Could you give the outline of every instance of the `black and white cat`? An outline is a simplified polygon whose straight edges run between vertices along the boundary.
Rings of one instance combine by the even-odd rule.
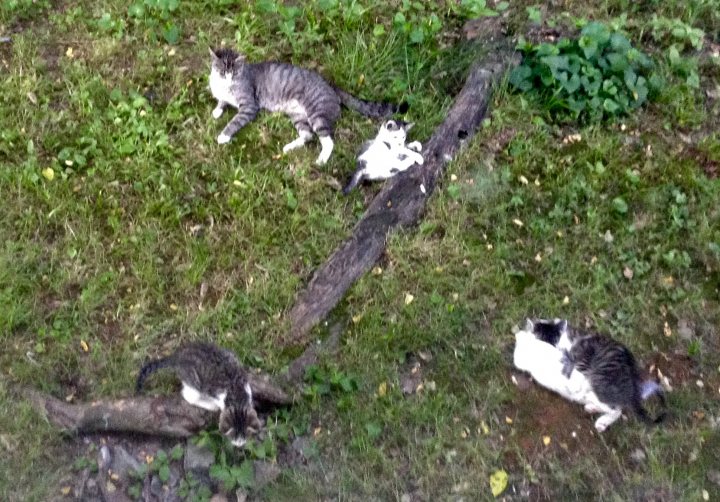
[[[387,179],[407,169],[416,164],[422,165],[424,160],[421,154],[422,146],[417,140],[406,145],[407,132],[412,128],[414,124],[398,120],[387,120],[380,128],[375,138],[364,143],[358,155],[356,170],[343,190],[345,196],[356,186],[364,180],[382,180]]]
[[[642,406],[642,401],[656,394],[664,408],[666,404],[662,387],[655,381],[642,379],[638,365],[632,353],[622,344],[605,335],[585,332],[569,326],[566,320],[550,320],[536,319],[527,321],[524,331],[531,333],[540,341],[552,346],[559,352],[560,362],[560,377],[556,376],[557,366],[553,367],[555,378],[572,380],[574,375],[579,374],[586,378],[594,395],[584,395],[585,410],[592,413],[598,412],[603,414],[595,423],[597,430],[602,431],[620,418],[623,409],[632,409],[644,422],[652,424],[658,423],[665,418],[664,412],[653,420]]]
[[[248,435],[257,433],[262,425],[253,405],[252,391],[244,371],[233,352],[208,343],[197,342],[182,346],[170,356],[146,363],[139,372],[136,384],[136,393],[140,393],[144,383],[150,374],[162,368],[171,368],[182,382],[182,396],[189,404],[211,411],[220,411],[219,422],[219,430],[237,447],[242,447],[245,443]]]
[[[408,107],[406,102],[399,105],[371,102],[360,99],[332,85],[316,72],[289,64],[276,62],[247,63],[245,56],[228,49],[210,50],[212,65],[209,80],[211,93],[218,102],[212,114],[215,119],[219,119],[227,105],[237,108],[237,113],[225,127],[216,140],[221,144],[228,143],[237,132],[254,118],[260,109],[288,114],[298,133],[298,138],[283,147],[283,154],[300,147],[313,138],[313,133],[318,136],[321,144],[321,151],[316,161],[318,165],[325,164],[331,155],[334,145],[332,137],[335,123],[339,118],[342,104],[367,116],[376,118],[385,117],[397,112],[404,113]]]

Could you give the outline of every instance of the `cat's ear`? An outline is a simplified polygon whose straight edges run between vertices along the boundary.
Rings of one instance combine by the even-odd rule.
[[[214,61],[219,59],[216,53],[213,49],[212,47],[208,47],[208,50],[211,56]]]
[[[245,63],[247,59],[245,55],[243,54],[238,54],[235,59],[234,62],[235,65],[241,65]]]
[[[393,120],[388,120],[385,124],[385,128],[390,131],[394,131],[398,129],[398,127],[397,123]]]
[[[532,320],[528,318],[525,322],[525,326],[524,331],[531,333],[534,331],[534,324]]]

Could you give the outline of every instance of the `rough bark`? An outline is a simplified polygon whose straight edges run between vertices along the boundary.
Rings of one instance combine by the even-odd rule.
[[[389,180],[372,202],[364,215],[355,227],[350,238],[340,245],[325,263],[317,270],[307,286],[298,296],[297,301],[288,314],[291,343],[303,343],[311,329],[327,315],[341,299],[354,282],[375,264],[384,251],[388,234],[395,229],[410,226],[417,222],[423,213],[426,203],[446,165],[454,156],[463,143],[473,135],[485,117],[492,94],[493,86],[517,60],[509,49],[495,51],[483,61],[473,66],[462,89],[458,95],[445,120],[436,130],[423,149],[424,164],[413,168]]]
[[[86,403],[69,403],[31,389],[21,389],[20,393],[53,425],[66,432],[74,434],[101,432],[127,432],[172,437],[189,437],[217,422],[217,413],[207,411],[189,404],[178,395],[168,396],[137,396],[120,399],[98,400]],[[292,404],[292,398],[267,377],[253,374],[249,378],[255,399],[265,404],[279,406]]]

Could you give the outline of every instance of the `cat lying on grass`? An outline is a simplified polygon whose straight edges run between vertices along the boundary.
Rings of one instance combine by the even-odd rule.
[[[628,349],[621,344],[603,335],[585,333],[568,327],[567,321],[528,320],[524,329],[516,333],[516,344],[514,352],[514,365],[519,369],[527,372],[541,385],[569,400],[584,405],[586,412],[603,414],[595,421],[595,428],[601,433],[621,417],[623,409],[632,409],[645,423],[656,424],[664,419],[664,413],[654,419],[650,418],[641,402],[656,393],[665,408],[663,391],[659,384],[651,380],[642,380],[636,361]]]

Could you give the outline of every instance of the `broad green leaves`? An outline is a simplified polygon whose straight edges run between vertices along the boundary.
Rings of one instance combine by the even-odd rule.
[[[653,89],[660,85],[660,79],[653,71],[653,64],[643,53],[633,48],[629,40],[619,32],[611,32],[608,27],[600,23],[590,23],[585,26],[576,40],[562,39],[554,44],[545,43],[537,45],[527,44],[520,47],[525,56],[524,62],[511,73],[510,82],[515,89],[533,94],[546,101],[551,112],[561,120],[568,118],[586,121],[598,121],[609,117],[621,115],[641,106],[647,101]]]

